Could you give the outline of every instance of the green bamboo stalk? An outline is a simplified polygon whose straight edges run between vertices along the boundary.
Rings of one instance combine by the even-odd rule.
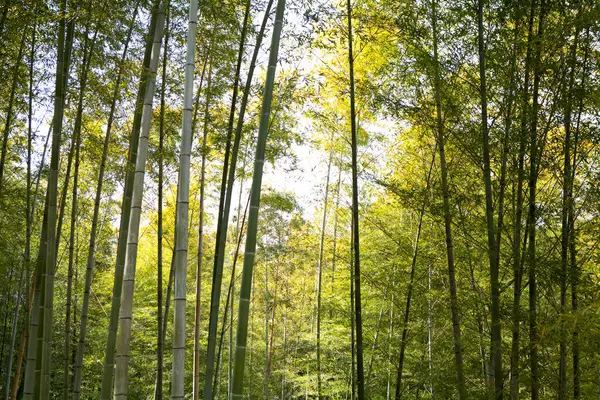
[[[83,302],[81,311],[79,336],[74,367],[73,388],[72,392],[73,400],[79,400],[81,395],[81,390],[83,359],[87,329],[88,310],[91,291],[91,286],[95,264],[95,254],[97,230],[105,168],[116,107],[124,68],[124,64],[132,32],[138,9],[136,5],[127,35],[119,65],[119,69],[112,96],[112,100],[106,130],[103,146],[103,150],[98,175],[98,182],[96,190],[88,250],[86,273]]]
[[[115,388],[114,396],[115,400],[127,398],[129,351],[131,334],[134,287],[142,202],[146,164],[156,76],[164,31],[165,15],[165,6],[162,1],[158,7],[155,33],[148,73],[141,125],[141,130],[139,139],[131,204],[131,213],[129,221],[126,256],[124,271],[119,323],[115,377]]]
[[[351,1],[347,0],[348,53],[349,67],[350,99],[351,133],[352,167],[352,217],[353,241],[352,245],[354,260],[354,283],[356,335],[357,377],[358,400],[364,400],[365,394],[363,352],[363,343],[361,305],[360,266],[359,237],[359,224],[358,177],[357,154],[357,131],[355,98],[354,65],[352,23],[352,12]]]
[[[103,369],[101,391],[101,400],[108,400],[112,397],[113,379],[117,333],[121,303],[121,299],[126,251],[134,180],[134,172],[136,164],[143,106],[147,87],[148,71],[157,23],[157,15],[156,11],[158,0],[155,1],[152,11],[152,16],[150,22],[140,80],[135,107],[126,171],[125,181],[121,212],[115,271],[114,277],[111,310],[107,336]]]
[[[222,278],[231,199],[231,195],[227,197],[231,193],[227,189],[228,170],[235,172],[235,165],[229,166],[230,148],[238,93],[239,79],[243,58],[245,40],[248,26],[251,1],[246,0],[246,5],[238,52],[237,64],[234,78],[232,99],[229,116],[220,192],[220,196],[214,258],[210,313],[209,320],[209,331],[207,351],[205,381],[203,395],[203,400],[213,400],[213,381],[216,346],[217,342],[216,337],[218,325],[218,317],[220,305]]]
[[[186,280],[188,245],[189,194],[190,176],[190,160],[192,137],[193,90],[197,23],[198,19],[198,0],[190,0],[185,73],[184,102],[182,124],[182,132],[178,188],[176,228],[177,232],[177,237],[175,245],[175,268],[174,311],[173,367],[172,372],[171,399],[183,399],[185,394],[184,389],[185,350],[186,312]]]
[[[65,34],[66,0],[62,0],[60,5],[61,17],[59,24],[57,51],[57,59],[55,85],[56,89],[54,101],[53,132],[50,171],[49,169],[47,194],[48,204],[48,211],[45,265],[43,271],[44,278],[43,295],[40,299],[43,303],[41,327],[42,331],[38,333],[38,338],[42,338],[41,343],[38,342],[38,353],[40,369],[39,376],[36,372],[36,381],[40,379],[35,388],[43,399],[49,397],[50,384],[50,378],[49,374],[51,353],[54,280],[57,252],[56,245],[57,237],[56,233],[57,211],[58,174],[60,155],[60,146],[62,131],[66,83],[65,72]]]
[[[269,60],[262,105],[254,167],[248,223],[242,278],[238,310],[238,325],[236,337],[236,346],[232,387],[232,399],[241,400],[243,396],[243,379],[247,337],[249,309],[251,291],[252,271],[254,263],[261,187],[266,144],[268,133],[270,114],[278,55],[280,38],[282,28],[285,5],[285,0],[278,0]]]

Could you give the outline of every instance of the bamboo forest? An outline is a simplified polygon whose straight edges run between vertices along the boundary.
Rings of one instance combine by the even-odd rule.
[[[139,400],[346,399],[600,400],[600,0],[0,0],[0,399]]]

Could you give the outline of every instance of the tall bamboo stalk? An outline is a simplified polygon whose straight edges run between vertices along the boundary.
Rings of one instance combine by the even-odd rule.
[[[28,72],[29,72],[28,93],[27,154],[27,171],[26,218],[27,222],[26,241],[24,255],[24,259],[26,271],[26,286],[31,281],[32,286],[27,298],[26,311],[26,317],[23,325],[20,344],[15,367],[15,372],[9,398],[12,400],[16,400],[17,393],[20,380],[22,361],[24,357],[25,349],[25,345],[29,338],[29,319],[31,312],[33,300],[32,295],[35,291],[35,287],[37,282],[37,274],[34,273],[33,282],[31,279],[31,238],[36,195],[31,202],[32,176],[31,171],[33,132],[32,128],[33,114],[33,94],[34,72],[37,25],[35,19],[32,28]],[[12,355],[9,354],[9,363],[8,370],[9,378],[12,368]],[[11,345],[11,350],[14,346],[15,345]],[[6,385],[8,388],[8,379]]]
[[[541,57],[541,51],[544,29],[544,24],[546,11],[545,0],[541,0],[537,34],[535,40],[534,73],[534,78],[532,98],[533,102],[531,109],[530,122],[530,150],[529,195],[528,217],[530,221],[528,234],[529,240],[529,245],[527,258],[528,264],[529,292],[529,353],[531,384],[531,400],[537,400],[539,396],[539,375],[538,344],[537,310],[536,249],[536,227],[537,223],[536,198],[537,175],[538,169],[538,138],[537,131],[539,108],[539,88],[542,74]]]
[[[441,81],[440,64],[438,52],[438,29],[437,0],[432,0],[431,21],[433,40],[434,74],[433,79],[435,107],[436,111],[436,130],[435,134],[439,152],[441,177],[441,182],[443,197],[443,207],[446,247],[449,282],[451,316],[453,328],[454,348],[459,400],[466,400],[466,392],[464,374],[463,368],[460,320],[458,306],[452,228],[452,217],[450,212],[448,174],[444,145],[445,145],[441,98]]]
[[[322,285],[324,250],[325,232],[327,220],[329,185],[331,169],[333,157],[333,133],[332,135],[331,146],[328,163],[324,197],[323,202],[323,212],[320,236],[319,255],[317,269],[318,276],[317,291],[317,307],[316,314],[317,318],[316,335],[317,371],[317,395],[320,400],[322,391],[321,370],[321,331]]]
[[[560,309],[561,317],[567,313],[567,290],[569,278],[570,260],[570,244],[573,232],[571,213],[573,198],[572,180],[574,167],[571,154],[572,148],[572,99],[575,81],[575,74],[577,58],[577,52],[580,30],[580,25],[576,25],[573,42],[570,47],[568,66],[569,71],[563,78],[563,100],[564,104],[563,117],[564,133],[563,185],[561,219],[561,265],[560,288]],[[568,398],[567,377],[567,349],[568,333],[564,322],[562,322],[560,331],[559,376],[559,398]],[[564,79],[568,76],[568,80]]]
[[[145,101],[148,79],[152,75],[149,70],[158,17],[158,0],[154,0],[148,34],[146,38],[146,44],[135,107],[127,161],[119,227],[119,231],[111,307],[103,367],[101,393],[101,400],[110,400],[112,396],[115,359],[115,351],[121,303],[125,260],[128,241],[128,233],[135,173],[143,109]]]
[[[64,110],[64,102],[66,86],[65,67],[65,36],[66,0],[61,0],[60,6],[61,14],[58,33],[57,56],[55,88],[52,148],[47,190],[48,196],[48,222],[45,264],[43,273],[44,277],[44,283],[42,301],[43,306],[41,315],[42,321],[41,325],[42,331],[37,334],[43,339],[38,345],[38,354],[40,365],[39,383],[35,386],[42,398],[48,398],[50,390],[50,376],[52,333],[54,290],[54,278],[56,266],[57,252],[56,246],[57,238],[56,232],[57,210],[58,173],[60,157],[60,144],[61,140]]]
[[[165,100],[167,75],[167,67],[170,32],[170,2],[168,3],[166,13],[164,47],[162,63],[162,71],[160,97],[159,134],[158,163],[157,227],[157,372],[155,390],[155,400],[162,400],[163,396],[164,354],[164,343],[162,331],[163,323],[163,251],[163,194],[164,158],[165,114],[166,104]]]
[[[523,272],[522,267],[522,258],[521,246],[523,202],[523,188],[525,177],[524,161],[527,141],[527,125],[529,113],[529,90],[532,58],[533,30],[535,10],[535,2],[532,1],[528,18],[527,50],[524,70],[523,87],[521,95],[521,120],[519,138],[518,163],[515,214],[512,249],[514,278],[513,291],[512,319],[511,362],[510,395],[512,400],[517,400],[519,396],[519,369],[520,347],[520,316],[521,285]],[[527,231],[523,236],[527,239]]]
[[[218,326],[218,317],[220,305],[222,277],[230,209],[231,196],[227,197],[227,184],[228,170],[235,172],[235,166],[229,166],[229,161],[231,146],[231,138],[233,134],[233,126],[238,93],[239,80],[249,19],[251,0],[246,0],[246,5],[240,40],[233,86],[232,98],[229,115],[224,158],[221,182],[214,258],[209,325],[205,380],[203,395],[203,400],[213,400],[213,381],[216,347],[217,341],[216,337]]]
[[[351,0],[347,0],[348,54],[349,66],[350,100],[351,136],[352,162],[352,201],[353,239],[354,273],[354,282],[356,333],[357,369],[357,378],[358,400],[364,400],[365,394],[363,350],[361,288],[360,259],[359,242],[359,228],[358,171],[356,111],[355,102],[354,64],[353,45],[352,20],[352,11]]]
[[[185,70],[184,99],[178,189],[176,226],[177,232],[177,238],[175,244],[175,276],[173,362],[171,390],[171,399],[184,399],[184,391],[185,343],[186,319],[186,280],[188,245],[188,230],[190,167],[190,161],[192,138],[192,123],[194,74],[198,4],[198,0],[190,0]]]
[[[256,247],[256,240],[261,187],[266,144],[270,119],[270,114],[278,55],[280,38],[282,28],[285,5],[285,0],[278,0],[266,79],[260,118],[259,131],[254,166],[254,172],[252,182],[250,206],[243,269],[238,310],[238,327],[236,337],[236,346],[232,387],[232,399],[241,400],[243,395],[243,381],[247,336],[252,277]]]
[[[115,377],[115,400],[126,399],[128,390],[128,371],[130,339],[131,335],[133,298],[139,234],[141,211],[149,136],[156,76],[164,31],[165,15],[165,6],[162,1],[158,7],[155,33],[151,57],[148,70],[147,85],[142,115],[142,121],[137,154],[135,174],[131,204],[131,214],[129,222],[127,248],[123,280],[123,288],[119,321],[119,334],[117,342],[117,351]]]
[[[88,250],[85,281],[83,301],[81,310],[79,335],[74,365],[73,387],[72,392],[73,400],[79,400],[81,396],[81,391],[83,360],[87,330],[88,313],[92,282],[95,265],[95,255],[100,207],[105,170],[115,112],[120,92],[126,57],[138,8],[136,4],[128,30],[122,53],[121,58],[118,64],[118,71],[111,102],[107,123],[98,175],[91,226]]]
[[[484,185],[485,189],[485,208],[488,242],[488,253],[490,273],[491,299],[491,323],[490,354],[491,358],[490,387],[493,397],[497,400],[501,400],[503,396],[503,386],[501,342],[500,307],[500,297],[498,245],[496,241],[496,228],[494,217],[490,160],[487,91],[486,60],[486,46],[484,36],[484,0],[478,0],[477,14],[478,38],[479,73],[480,83],[479,90],[480,96],[482,145]]]
[[[401,339],[400,354],[396,384],[395,399],[401,399],[402,383],[402,378],[404,366],[404,360],[407,343],[409,323],[410,311],[412,297],[415,281],[415,274],[417,261],[419,253],[419,243],[422,231],[423,219],[425,213],[425,209],[429,201],[430,180],[435,160],[435,154],[437,150],[437,145],[434,150],[428,173],[426,177],[426,190],[424,198],[420,208],[417,227],[412,256],[409,282],[408,287],[404,314],[403,327]]]
[[[86,29],[84,44],[84,51],[80,81],[79,97],[74,127],[75,155],[74,178],[73,184],[70,228],[69,251],[68,279],[67,283],[65,329],[65,363],[63,372],[64,376],[63,383],[63,399],[67,400],[69,396],[71,387],[70,371],[71,349],[71,305],[73,274],[74,269],[76,266],[74,262],[75,246],[75,235],[78,207],[77,209],[78,184],[80,161],[81,136],[83,113],[83,104],[87,83],[87,79],[90,62],[92,57],[98,31],[98,26],[90,42]]]

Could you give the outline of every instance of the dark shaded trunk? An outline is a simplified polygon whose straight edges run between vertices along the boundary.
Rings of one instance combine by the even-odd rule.
[[[529,196],[528,217],[530,221],[528,235],[529,239],[528,258],[529,300],[529,322],[531,393],[531,400],[539,399],[539,376],[538,343],[539,338],[537,324],[537,297],[536,264],[536,226],[537,222],[536,207],[536,193],[538,166],[538,142],[537,131],[539,107],[539,89],[542,71],[541,60],[541,50],[543,38],[544,21],[546,11],[545,0],[541,0],[537,34],[535,41],[534,72],[534,80],[532,97],[533,101],[531,113],[530,149]]]
[[[231,167],[231,172],[235,174],[235,165],[230,165],[231,140],[233,135],[233,127],[237,102],[239,82],[250,12],[251,0],[246,0],[246,4],[240,39],[235,73],[234,77],[232,99],[230,108],[222,173],[220,191],[213,270],[209,324],[208,345],[206,363],[206,370],[203,396],[203,400],[212,400],[214,391],[213,382],[217,341],[218,318],[220,305],[222,278],[230,210],[232,187],[229,191],[227,186],[228,171]]]
[[[484,183],[485,189],[486,219],[488,242],[488,251],[490,274],[491,298],[491,324],[490,353],[491,361],[490,382],[493,398],[501,400],[503,396],[503,387],[501,343],[500,300],[499,269],[499,256],[496,239],[496,229],[494,217],[490,161],[489,136],[487,101],[486,62],[486,46],[484,40],[484,25],[483,21],[484,5],[484,0],[478,0],[477,18],[478,22],[478,45],[480,88],[481,123]],[[498,206],[502,205],[503,199],[501,199]]]
[[[458,393],[460,400],[466,400],[466,392],[463,368],[460,321],[458,305],[455,267],[452,230],[452,217],[450,212],[448,174],[444,147],[445,143],[443,122],[442,118],[441,91],[441,78],[438,51],[437,8],[437,0],[432,1],[432,20],[433,42],[434,64],[434,74],[433,78],[436,115],[436,138],[439,151],[442,190],[443,198],[443,209],[445,232],[447,259],[449,282],[451,316],[453,328],[455,362],[456,368]]]
[[[354,276],[355,317],[356,321],[356,345],[357,367],[357,377],[358,399],[363,400],[365,396],[363,349],[362,315],[361,292],[361,279],[360,268],[359,223],[358,174],[357,137],[355,94],[354,69],[353,41],[352,24],[352,10],[351,1],[347,0],[348,51],[350,94],[351,141],[352,159],[352,204],[353,236]]]
[[[560,313],[562,318],[567,314],[567,289],[570,269],[569,256],[571,248],[570,243],[572,239],[572,217],[571,213],[573,198],[573,180],[571,159],[572,125],[572,97],[575,79],[575,72],[577,59],[576,54],[578,45],[580,29],[579,25],[575,29],[574,40],[570,48],[568,81],[563,82],[563,101],[564,105],[563,116],[564,131],[563,156],[563,182],[561,228],[561,265],[560,288]],[[559,362],[559,395],[562,400],[568,398],[567,377],[567,348],[568,334],[565,322],[561,320],[560,329]]]
[[[520,370],[519,366],[520,352],[520,324],[521,314],[520,309],[522,278],[523,276],[521,242],[523,203],[523,188],[525,177],[524,159],[526,150],[529,107],[529,95],[530,75],[532,60],[532,49],[534,37],[533,30],[535,11],[535,2],[532,1],[528,19],[527,47],[524,71],[523,87],[521,97],[521,121],[519,137],[518,163],[515,214],[512,248],[514,281],[513,286],[512,324],[510,396],[512,400],[519,399],[519,376]],[[522,250],[525,251],[525,245]]]

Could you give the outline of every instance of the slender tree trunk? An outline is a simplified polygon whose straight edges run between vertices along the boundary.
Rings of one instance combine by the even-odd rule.
[[[73,157],[75,150],[75,144],[74,135],[71,135],[70,146],[67,158],[67,164],[63,186],[58,205],[58,209],[56,235],[56,252],[58,253],[60,246],[60,242],[62,238],[62,229],[69,190],[69,185],[71,178],[71,173]],[[70,75],[71,55],[73,44],[73,40],[75,32],[75,18],[71,18],[67,26],[66,35],[66,39],[64,71],[64,80],[63,86],[66,88]],[[74,3],[75,9],[68,12],[78,12],[79,3]],[[87,11],[89,16],[92,10],[92,4],[90,3]],[[66,89],[63,104],[63,108],[66,101]],[[85,28],[85,32],[88,32],[89,23]]]
[[[564,130],[565,134],[563,147],[564,151],[563,172],[562,212],[561,221],[561,265],[560,288],[560,307],[561,319],[567,314],[567,290],[570,266],[569,261],[570,243],[573,231],[571,213],[573,198],[572,180],[573,176],[572,171],[575,167],[571,165],[572,109],[572,99],[575,77],[575,72],[577,59],[576,54],[578,45],[580,29],[579,25],[575,29],[574,40],[570,47],[568,82],[563,82],[563,99],[564,105],[563,116]],[[559,383],[559,395],[561,399],[568,399],[567,376],[567,348],[568,334],[565,321],[561,321],[560,326]]]
[[[207,140],[209,120],[210,99],[212,68],[212,59],[208,67],[207,86],[205,92],[204,125],[201,146],[202,162],[201,160],[200,183],[199,218],[198,225],[197,262],[196,275],[195,312],[194,331],[193,370],[193,387],[192,394],[194,400],[198,400],[200,395],[199,390],[199,386],[200,380],[199,376],[200,362],[200,318],[201,296],[202,265],[203,259],[204,212],[205,182],[207,151]],[[207,55],[202,72],[200,84],[198,91],[198,100],[202,85],[204,74],[210,55]],[[195,128],[195,122],[191,125]]]
[[[405,352],[407,344],[408,333],[411,301],[414,287],[415,273],[419,250],[419,243],[422,231],[423,218],[425,213],[425,209],[428,203],[430,180],[435,160],[436,147],[434,150],[428,173],[426,179],[426,193],[420,208],[416,234],[411,262],[411,267],[404,316],[403,327],[400,346],[400,353],[397,374],[395,397],[398,400],[402,398],[402,379],[404,364]]]
[[[117,252],[110,317],[107,336],[102,376],[101,395],[101,400],[110,400],[112,396],[114,367],[115,363],[115,351],[123,285],[124,267],[127,247],[129,223],[131,212],[132,197],[135,174],[135,169],[137,158],[143,107],[147,88],[147,81],[152,75],[149,69],[158,17],[158,0],[153,5],[149,30],[146,40],[146,45],[135,107],[130,140],[128,157],[125,169],[126,173],[124,186],[119,229],[119,237],[117,245]]]
[[[137,4],[128,30],[128,31],[121,58],[119,62],[117,77],[112,95],[112,99],[108,118],[97,182],[88,250],[83,302],[81,311],[79,335],[74,365],[73,390],[73,400],[78,400],[81,396],[81,389],[83,361],[87,328],[88,313],[92,279],[95,266],[95,255],[100,207],[106,162],[108,155],[108,151],[116,107],[119,97],[120,86],[124,71],[124,66],[134,24],[137,14]]]
[[[341,185],[341,177],[342,169],[340,165],[338,168],[338,175],[336,187],[336,198],[334,210],[334,223],[333,236],[332,259],[331,284],[332,290],[335,294],[334,288],[337,251],[338,222],[338,215],[340,195]],[[333,318],[333,307],[331,310],[330,318]]]
[[[579,139],[581,116],[583,109],[583,92],[579,96],[579,101],[575,131],[574,136],[572,172],[570,192],[571,201],[569,213],[571,236],[569,244],[570,250],[571,288],[571,304],[573,314],[577,315],[578,311],[578,286],[580,274],[580,270],[577,262],[576,243],[577,237],[575,229],[575,214],[573,192],[577,166],[577,155]],[[573,380],[573,396],[574,400],[580,399],[580,380],[579,363],[580,359],[579,350],[579,328],[577,324],[573,328],[572,348]],[[582,67],[582,74],[580,88],[582,92],[585,88],[585,79],[587,76],[587,71],[589,51],[589,25],[586,29],[586,42]]]
[[[520,352],[520,307],[522,275],[521,247],[521,231],[523,207],[523,186],[525,178],[524,161],[526,147],[529,110],[529,96],[530,74],[532,59],[533,29],[535,10],[535,2],[532,2],[528,19],[528,30],[527,47],[521,103],[521,123],[519,137],[518,164],[515,215],[512,249],[513,260],[514,282],[512,314],[511,369],[511,373],[510,392],[512,400],[517,400],[519,397],[519,374],[520,370],[519,366]]]
[[[352,160],[352,210],[353,230],[354,234],[353,239],[354,270],[355,294],[356,343],[357,357],[357,377],[358,399],[363,400],[365,396],[364,367],[363,360],[363,349],[361,289],[360,259],[359,242],[359,215],[358,184],[357,145],[357,134],[355,100],[354,66],[351,1],[347,0],[348,54],[349,66],[350,100],[351,136]]]
[[[205,381],[203,395],[203,400],[213,400],[213,380],[216,348],[217,342],[216,336],[218,327],[218,318],[220,303],[223,268],[231,199],[231,190],[227,190],[227,182],[231,144],[231,138],[233,134],[233,126],[238,93],[239,80],[249,19],[251,0],[246,0],[246,8],[242,28],[233,85],[233,91],[229,117],[220,191],[220,195],[215,247],[209,323],[209,329]],[[235,174],[235,165],[231,164],[231,170]]]
[[[71,380],[70,378],[71,342],[71,308],[73,273],[75,266],[74,262],[75,246],[75,233],[78,209],[77,208],[78,184],[80,159],[81,136],[83,112],[83,104],[85,92],[87,84],[87,75],[98,31],[97,27],[91,42],[88,36],[87,27],[86,30],[84,44],[84,53],[82,61],[79,96],[73,135],[74,135],[75,153],[74,177],[72,195],[69,248],[68,276],[67,281],[65,331],[65,363],[63,373],[63,399],[67,400],[69,396]]]
[[[427,308],[427,317],[428,339],[428,369],[429,375],[428,377],[430,389],[431,400],[435,400],[435,392],[433,380],[433,337],[434,333],[433,318],[433,310],[432,293],[433,267],[431,263],[429,263],[428,270],[428,285]]]
[[[186,315],[186,277],[187,271],[189,202],[190,168],[192,137],[193,92],[196,38],[198,15],[198,0],[190,0],[185,70],[184,99],[178,187],[176,228],[178,232],[175,244],[175,276],[173,362],[173,366],[171,390],[171,399],[183,399],[185,394],[184,389],[185,349]]]
[[[350,264],[349,262],[350,270],[350,306],[351,344],[351,371],[350,376],[351,396],[351,400],[356,399],[356,340],[355,326],[356,328],[355,319],[355,294],[354,265],[353,248],[352,244],[354,243],[353,237],[354,235],[353,222],[351,219],[350,234],[351,239],[350,242]]]
[[[268,400],[269,396],[268,377],[269,379],[269,368],[268,364],[269,356],[269,288],[268,284],[269,268],[268,263],[265,259],[265,360],[264,383],[264,390],[265,400]]]
[[[441,182],[443,197],[443,208],[446,244],[447,259],[450,289],[450,304],[452,320],[454,341],[454,348],[457,379],[458,392],[460,400],[466,400],[466,392],[464,374],[463,370],[461,334],[457,294],[452,231],[452,217],[450,212],[448,176],[444,145],[444,130],[442,117],[441,92],[441,83],[440,64],[438,54],[437,0],[432,0],[432,20],[433,42],[434,64],[434,91],[436,114],[436,136],[439,150],[441,177]]]
[[[226,190],[223,217],[219,221],[224,221],[220,231],[217,225],[217,236],[226,240],[233,189],[236,177],[236,169],[239,152],[239,147],[241,142],[243,125],[254,72],[263,37],[272,7],[273,0],[269,0],[264,15],[258,35],[251,60],[245,85],[243,91],[236,128],[234,142],[231,151],[231,161],[228,167],[227,186]],[[216,257],[219,256],[219,261],[221,265],[224,261],[225,242],[223,242],[222,254],[218,255],[218,251],[219,242],[216,243],[215,263],[217,263]],[[247,22],[245,14],[241,45],[245,42],[245,31]],[[230,331],[230,352],[233,353],[232,344],[232,335]],[[232,305],[231,318],[231,331],[233,323],[233,307]],[[229,391],[231,392],[232,380],[230,376]],[[228,312],[228,303],[226,303],[224,314]],[[231,304],[233,304],[233,292],[231,298]],[[211,316],[213,303],[211,298]],[[219,356],[217,358],[217,368],[219,364]],[[230,354],[229,363],[231,364],[232,358]],[[223,339],[221,338],[219,346],[221,346]],[[234,374],[231,366],[231,371],[230,375]],[[240,46],[240,54],[241,54],[242,49]],[[222,264],[220,269],[222,273]],[[222,349],[219,348],[219,354]],[[220,284],[218,289],[220,292]],[[228,396],[231,398],[231,393]]]
[[[388,336],[388,348],[387,371],[386,398],[386,400],[390,400],[391,396],[391,371],[390,369],[392,364],[391,357],[392,350],[393,330],[394,326],[393,321],[394,312],[393,314],[394,306],[394,296],[395,288],[392,282],[392,293],[390,301],[389,317]]]
[[[494,218],[490,161],[489,138],[487,103],[486,60],[486,50],[483,18],[484,8],[484,0],[478,0],[477,18],[478,22],[478,45],[480,85],[481,127],[483,142],[482,150],[483,156],[483,165],[486,206],[486,216],[488,243],[488,252],[490,271],[491,301],[491,325],[490,354],[491,358],[490,385],[494,399],[501,400],[503,396],[503,385],[501,343],[500,298],[499,269],[499,255],[496,240],[496,229]]]
[[[26,260],[24,260],[20,273],[17,290],[15,307],[12,325],[10,341],[9,350],[7,361],[6,375],[5,388],[4,388],[6,400],[10,399],[9,398],[10,385],[10,381],[12,370],[12,366],[17,329],[19,317],[19,314],[21,303],[23,280],[25,275],[25,270],[27,266]],[[29,202],[29,197],[26,201]]]
[[[232,387],[232,399],[237,400],[243,399],[243,380],[248,326],[249,306],[251,292],[252,272],[256,248],[256,239],[261,186],[266,144],[270,119],[270,114],[275,77],[275,73],[278,57],[279,45],[285,6],[285,0],[278,0],[267,73],[260,117],[259,131],[254,166],[248,222],[247,235],[238,310],[238,326],[236,338],[236,346]]]
[[[163,370],[164,344],[162,331],[163,323],[163,288],[163,197],[164,155],[165,98],[166,90],[167,68],[169,37],[170,35],[170,3],[168,3],[166,12],[165,21],[164,47],[162,65],[162,73],[160,99],[159,136],[158,163],[158,175],[157,238],[157,375],[155,389],[155,400],[162,400],[163,396]]]
[[[545,0],[541,0],[540,7],[540,11],[535,46],[533,100],[531,119],[530,146],[529,196],[529,208],[528,212],[530,221],[528,234],[529,238],[528,259],[529,299],[529,318],[531,393],[531,400],[537,400],[539,397],[539,377],[538,372],[539,368],[538,351],[537,307],[536,257],[536,225],[537,221],[536,208],[536,191],[538,164],[537,145],[537,130],[539,107],[539,87],[542,73],[541,60],[541,48],[542,44],[545,14]]]
[[[317,368],[317,393],[318,399],[321,399],[322,388],[321,369],[321,319],[322,315],[321,310],[322,284],[324,247],[325,233],[327,218],[328,199],[330,175],[333,156],[333,134],[327,170],[327,174],[323,204],[323,213],[321,231],[320,236],[319,255],[317,271],[318,272],[317,301],[317,307],[316,314],[317,318],[316,335]]]
[[[73,283],[73,274],[75,266],[74,253],[75,255],[75,234],[77,218],[78,173],[80,161],[80,155],[81,139],[79,133],[76,139],[74,180],[73,184],[70,229],[68,270],[66,300],[66,310],[64,338],[65,356],[63,371],[63,399],[67,400],[69,396],[71,380],[70,381],[71,359],[71,333],[72,327],[71,318]]]
[[[119,321],[119,334],[117,342],[117,351],[115,375],[115,389],[114,400],[126,399],[128,390],[128,373],[129,351],[132,322],[132,312],[139,232],[143,191],[152,109],[156,75],[164,30],[165,16],[164,3],[161,2],[158,7],[155,33],[151,60],[149,65],[146,90],[141,125],[131,203],[131,212],[128,231],[127,248],[123,280],[123,288]]]
[[[36,386],[36,393],[40,394],[41,398],[48,398],[50,390],[50,377],[51,355],[54,290],[54,280],[57,257],[57,233],[56,229],[57,215],[57,205],[58,173],[60,157],[60,148],[64,111],[64,103],[68,70],[65,66],[66,47],[71,47],[72,37],[65,44],[65,26],[66,0],[61,0],[60,10],[61,14],[58,33],[57,60],[55,88],[52,148],[47,190],[48,194],[48,223],[44,272],[44,283],[41,307],[41,323],[42,331],[37,334],[43,339],[38,345],[38,357],[40,364],[39,382]]]
[[[221,330],[220,338],[217,355],[217,370],[219,370],[220,362],[222,358],[221,353],[224,341],[226,325],[227,325],[228,313],[230,316],[229,325],[230,323],[230,342],[232,339],[232,332],[231,325],[234,321],[232,316],[233,312],[234,286],[235,282],[237,261],[242,239],[241,231],[243,230],[247,215],[249,203],[250,203],[250,196],[248,198],[241,223],[241,230],[238,230],[238,238],[232,266],[232,269],[229,286],[226,301],[226,305],[231,303],[231,306],[226,306],[224,311]],[[214,384],[216,387],[217,378],[216,376]],[[231,395],[228,391],[229,398]]]
[[[375,352],[377,348],[378,339],[382,321],[385,302],[387,299],[389,288],[389,282],[384,294],[382,306],[380,308],[378,315],[373,342],[371,348],[371,353],[369,359],[367,373],[366,382],[367,386],[371,381],[371,372],[372,374],[373,361],[375,357]]]
[[[30,256],[31,250],[31,238],[33,222],[33,213],[35,202],[35,195],[33,205],[31,201],[31,191],[32,187],[31,174],[32,153],[33,131],[32,127],[33,113],[33,94],[34,72],[37,23],[34,21],[31,34],[31,42],[29,62],[28,104],[27,146],[27,175],[26,214],[27,229],[24,256],[26,275],[26,284],[29,285],[31,264]],[[35,284],[38,276],[34,273],[31,292],[28,295],[27,300],[26,317],[24,321],[17,359],[15,369],[15,373],[10,393],[10,400],[16,400],[20,379],[22,362],[29,331],[28,327],[29,318],[31,314],[32,300],[32,295],[35,291]],[[10,378],[12,355],[9,355],[9,364],[8,371]],[[11,350],[14,346],[15,345],[11,345]],[[8,379],[6,384],[8,388]]]
[[[2,145],[0,157],[0,196],[2,195],[4,186],[3,183],[3,178],[5,169],[9,135],[10,135],[15,98],[18,85],[19,70],[21,66],[21,59],[24,52],[27,35],[27,29],[23,29],[22,37],[20,42],[18,54],[15,63],[13,71],[12,81],[9,98],[7,110],[5,118],[5,123],[2,141]]]
[[[48,223],[48,192],[46,195],[40,241],[36,263],[36,269],[34,281],[32,288],[34,295],[30,308],[30,323],[28,331],[29,336],[28,340],[27,353],[23,399],[33,399],[35,387],[37,360],[37,354],[39,331],[39,326],[41,310],[40,309],[42,293],[42,288],[44,284],[44,280],[43,269],[45,264]]]

